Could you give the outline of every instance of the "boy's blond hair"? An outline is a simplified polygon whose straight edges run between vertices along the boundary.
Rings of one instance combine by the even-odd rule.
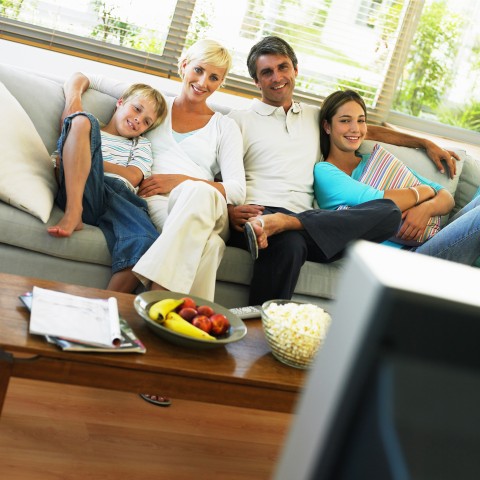
[[[232,66],[232,57],[228,49],[218,42],[211,39],[203,39],[196,42],[188,48],[186,52],[178,59],[178,70],[182,79],[183,77],[182,67],[184,63],[188,64],[192,61],[200,61],[219,68],[225,68],[224,80]],[[224,82],[222,82],[223,87]]]
[[[167,113],[167,105],[164,96],[157,90],[149,85],[141,83],[136,83],[129,86],[124,92],[121,98],[126,102],[135,98],[140,97],[145,99],[153,103],[155,107],[155,113],[157,117],[150,127],[146,131],[151,130],[161,124],[165,118]]]

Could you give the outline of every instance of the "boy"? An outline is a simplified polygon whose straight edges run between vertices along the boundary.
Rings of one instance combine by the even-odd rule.
[[[76,112],[66,117],[58,143],[58,161],[56,170],[59,186],[56,202],[64,211],[64,215],[56,225],[47,228],[51,236],[62,238],[71,236],[74,231],[83,229],[83,222],[98,226],[105,236],[112,259],[112,276],[107,288],[114,291],[132,292],[140,282],[131,271],[133,266],[158,237],[158,233],[150,219],[146,202],[135,194],[136,188],[142,180],[151,174],[152,154],[150,142],[140,135],[160,124],[166,116],[166,103],[162,95],[150,86],[142,84],[135,84],[128,88],[117,102],[115,111],[108,124],[101,128],[96,118],[87,112]]]

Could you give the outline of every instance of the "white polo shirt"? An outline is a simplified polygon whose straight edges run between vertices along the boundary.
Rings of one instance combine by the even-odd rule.
[[[247,189],[246,203],[270,206],[282,207],[297,213],[313,208],[313,167],[320,159],[319,124],[319,108],[314,106],[302,103],[294,103],[287,113],[280,107],[268,105],[255,98],[248,110],[234,110],[228,114],[239,126],[243,136],[244,152],[244,161]]]

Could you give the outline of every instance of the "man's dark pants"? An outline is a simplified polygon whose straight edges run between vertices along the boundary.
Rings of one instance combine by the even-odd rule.
[[[301,221],[304,230],[283,232],[268,238],[268,247],[259,251],[259,255],[254,265],[253,275],[250,287],[249,304],[258,305],[270,299],[291,299],[302,267],[306,260],[321,263],[330,263],[342,257],[346,248],[350,242],[361,239],[379,243],[385,241],[397,232],[401,221],[401,212],[392,201],[384,199],[371,201],[348,209],[334,211],[317,209],[296,214],[282,208],[272,207],[265,207],[263,215],[280,212],[295,216]],[[228,245],[248,249],[243,233],[232,230]]]

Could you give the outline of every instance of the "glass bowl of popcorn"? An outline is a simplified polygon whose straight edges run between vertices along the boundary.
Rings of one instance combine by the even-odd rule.
[[[309,368],[313,362],[318,351],[324,341],[331,322],[331,317],[326,311],[317,305],[289,300],[269,300],[262,305],[262,324],[267,341],[274,357],[283,363],[290,366],[303,369]]]

